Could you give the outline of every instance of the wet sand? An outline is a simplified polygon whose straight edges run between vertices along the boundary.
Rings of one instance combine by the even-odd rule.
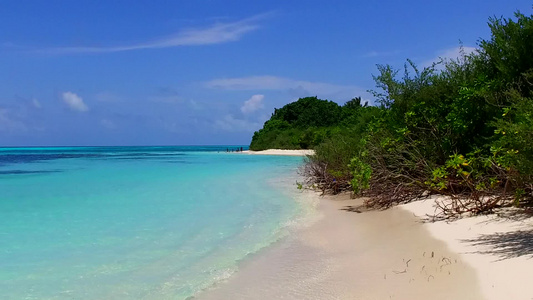
[[[434,237],[418,217],[404,208],[398,207],[383,211],[361,212],[362,199],[352,200],[346,195],[331,197],[322,197],[318,203],[316,220],[303,227],[295,229],[289,236],[268,249],[252,256],[242,264],[240,270],[226,281],[199,295],[197,299],[483,299],[476,271],[460,255],[453,252],[445,242]],[[304,192],[309,199],[319,196],[311,192]]]

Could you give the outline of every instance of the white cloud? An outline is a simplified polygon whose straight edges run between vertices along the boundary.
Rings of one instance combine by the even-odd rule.
[[[297,80],[287,78],[265,75],[267,76],[256,76],[233,78],[214,79],[205,83],[206,87],[215,89],[236,90],[286,90],[298,94],[298,96],[317,96],[326,97],[330,96],[350,99],[356,96],[361,96],[366,94],[365,90],[356,86],[346,85],[339,85],[321,82],[316,82]]]
[[[446,49],[439,51],[438,50],[437,56],[429,60],[422,62],[422,67],[429,67],[435,62],[439,62],[440,60],[449,61],[453,59],[457,59],[463,56],[464,53],[464,55],[468,55],[476,51],[478,49],[474,47],[462,46],[464,47],[457,47]]]
[[[8,109],[2,108],[0,108],[0,132],[14,132],[27,131],[27,127],[23,122],[13,119]]]
[[[462,47],[458,47],[446,50],[441,52],[440,57],[444,58],[445,59],[455,59],[461,57],[463,53],[466,55],[470,54],[476,51],[478,49],[474,47],[468,47],[464,46]]]
[[[63,101],[68,105],[70,109],[75,111],[84,112],[89,110],[88,106],[86,105],[81,97],[74,93],[70,92],[63,92],[62,97]]]
[[[202,104],[195,100],[191,99],[188,103],[188,107],[192,109],[193,110],[201,110],[205,107]]]
[[[241,39],[244,35],[259,28],[258,22],[269,14],[258,15],[235,22],[227,23],[217,23],[205,28],[191,28],[180,31],[174,35],[154,40],[141,43],[126,45],[95,47],[61,47],[42,49],[41,52],[56,54],[81,53],[105,53],[149,49],[154,49],[185,46],[192,46],[218,44],[223,43],[237,41]]]
[[[258,122],[251,121],[243,119],[236,118],[231,115],[225,115],[224,118],[215,121],[214,125],[215,129],[220,130],[234,132],[253,132],[259,128],[260,128],[262,124]]]
[[[233,78],[228,78],[218,79],[212,80],[206,83],[206,87],[212,88],[232,90],[255,90],[259,89],[270,90],[281,90],[286,89],[293,88],[304,82],[300,82],[291,79],[266,75],[268,76],[256,76]]]
[[[33,106],[36,108],[40,108],[42,107],[39,101],[35,98],[33,98],[32,101]]]
[[[100,125],[108,129],[115,129],[116,127],[115,123],[112,121],[107,119],[103,119],[101,120],[100,121]]]
[[[264,97],[264,95],[257,94],[259,95],[254,95],[249,99],[244,102],[241,108],[242,113],[247,114],[254,112],[264,107],[263,101]]]

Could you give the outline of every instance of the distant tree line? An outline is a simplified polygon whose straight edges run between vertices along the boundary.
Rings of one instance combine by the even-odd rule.
[[[332,101],[318,99],[317,97],[306,97],[275,110],[270,119],[266,121],[262,129],[254,133],[250,146],[250,150],[281,149],[308,149],[313,148],[335,135],[349,126],[358,119],[359,109],[364,106],[371,110],[378,111],[379,109],[375,107],[368,107],[367,103],[361,105],[361,98],[354,98],[342,106]]]
[[[448,216],[464,212],[481,213],[502,205],[513,204],[518,206],[531,204],[533,192],[533,17],[516,12],[515,18],[489,18],[490,39],[480,41],[478,51],[450,60],[443,60],[421,70],[409,59],[401,72],[389,65],[378,65],[378,75],[374,76],[377,88],[372,92],[378,106],[363,105],[360,98],[355,98],[340,107],[334,102],[310,97],[301,99],[276,110],[261,130],[255,133],[250,146],[253,151],[271,148],[299,149],[314,148],[317,154],[310,158],[305,171],[311,184],[327,192],[336,193],[350,188],[355,194],[369,195],[368,206],[384,207],[413,200],[434,193],[450,195],[454,201],[441,204],[442,211]]]

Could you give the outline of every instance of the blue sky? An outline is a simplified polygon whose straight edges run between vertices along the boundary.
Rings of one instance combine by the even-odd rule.
[[[0,1],[0,146],[109,145],[173,145],[248,144],[254,131],[259,129],[275,109],[306,95],[343,103],[357,95],[372,101],[366,90],[374,88],[372,74],[376,74],[376,64],[391,64],[400,69],[407,58],[423,66],[440,57],[455,57],[461,40],[466,50],[474,49],[479,38],[489,38],[487,22],[489,16],[510,16],[517,10],[530,15],[533,7],[530,1],[286,1],[156,1]]]

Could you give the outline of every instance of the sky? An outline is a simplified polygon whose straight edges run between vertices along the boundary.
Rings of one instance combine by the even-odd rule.
[[[421,66],[427,66],[440,57],[457,57],[461,45],[468,51],[474,51],[479,40],[490,38],[488,17],[512,17],[516,10],[532,15],[532,2],[519,0],[454,1],[320,1],[308,0],[232,1],[197,0],[167,1],[108,1],[0,0],[0,146],[96,146],[121,145],[248,145],[255,130],[259,130],[274,110],[301,97],[315,96],[342,104],[358,95],[372,104],[373,100],[367,90],[375,88],[372,76],[377,74],[376,64],[388,64],[401,69],[408,58]]]

